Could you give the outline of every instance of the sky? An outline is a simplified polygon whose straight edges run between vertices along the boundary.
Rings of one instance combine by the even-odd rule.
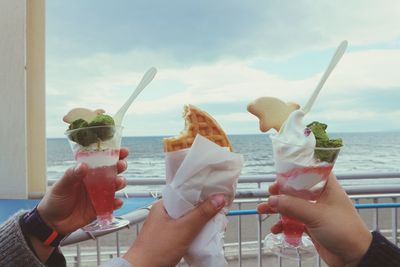
[[[112,116],[136,88],[143,74],[151,67],[156,67],[158,72],[155,78],[130,107],[123,121],[125,136],[177,135],[184,129],[183,106],[190,103],[206,111],[216,119],[228,134],[260,134],[257,118],[247,112],[246,105],[259,97],[270,96],[304,105],[312,93],[340,42],[346,39],[349,44],[348,49],[322,89],[311,111],[306,117],[306,123],[316,120],[327,123],[330,132],[357,132],[400,131],[400,1],[395,0],[315,1],[308,0],[288,1],[264,0],[254,1],[216,0],[194,1],[183,0],[111,1],[100,0],[70,1],[52,0],[46,2],[46,120],[48,137],[62,137],[67,126],[61,119],[71,108],[82,107],[93,109],[102,108]]]

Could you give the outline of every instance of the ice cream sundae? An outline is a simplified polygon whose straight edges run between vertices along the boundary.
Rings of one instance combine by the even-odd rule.
[[[87,164],[89,168],[89,172],[84,179],[86,189],[89,194],[92,204],[97,216],[97,221],[85,227],[84,230],[89,231],[96,231],[109,229],[122,224],[126,225],[128,221],[124,220],[118,220],[112,216],[114,207],[115,185],[115,180],[117,173],[116,164],[119,158],[119,152],[122,127],[116,126],[112,117],[105,114],[104,110],[100,109],[93,111],[83,108],[77,108],[72,110],[62,119],[69,124],[66,134],[70,142],[75,158],[78,163],[82,162]]]
[[[271,135],[274,154],[275,166],[277,173],[277,179],[281,189],[282,193],[289,193],[309,199],[315,199],[323,188],[328,177],[333,167],[333,164],[342,145],[342,139],[330,139],[325,131],[328,125],[317,122],[314,122],[306,126],[303,122],[304,114],[303,110],[296,110],[291,113],[278,133]]]
[[[259,118],[260,122],[260,129],[267,131],[274,127],[278,131],[270,135],[272,143],[277,179],[281,193],[295,196],[310,200],[316,200],[319,196],[325,185],[332,169],[337,156],[343,143],[341,139],[330,139],[326,131],[328,125],[317,122],[313,122],[307,125],[304,122],[305,112],[292,104],[286,104],[282,101],[275,98],[270,97],[254,101],[248,105],[248,110]],[[291,246],[296,248],[294,257],[298,257],[297,253],[302,253],[300,247],[302,241],[301,237],[304,231],[304,224],[285,216],[282,216],[283,230],[283,240],[277,240],[278,237],[271,237],[276,243],[281,242],[277,253],[283,255],[288,251],[284,250]],[[269,244],[267,238],[265,244]]]

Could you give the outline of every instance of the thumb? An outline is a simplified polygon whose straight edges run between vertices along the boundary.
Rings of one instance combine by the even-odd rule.
[[[302,222],[307,225],[314,223],[320,216],[321,212],[319,210],[318,204],[310,202],[310,201],[291,196],[287,195],[278,195],[276,196],[269,196],[268,202],[269,206],[281,214],[298,220]]]
[[[72,167],[67,170],[63,176],[59,181],[59,184],[63,186],[70,186],[76,183],[77,183],[81,182],[83,178],[87,175],[88,170],[88,166],[84,163],[79,163],[78,165],[73,168]]]
[[[183,224],[190,227],[195,233],[201,230],[209,220],[213,218],[226,204],[224,195],[219,194],[210,197],[180,219]]]

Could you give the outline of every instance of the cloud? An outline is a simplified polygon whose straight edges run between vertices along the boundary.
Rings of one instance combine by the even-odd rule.
[[[159,1],[119,1],[118,5],[108,1],[86,1],[73,5],[54,0],[48,2],[48,49],[50,53],[70,54],[77,53],[81,56],[87,54],[119,52],[123,55],[134,48],[141,53],[150,50],[174,60],[168,60],[169,64],[184,66],[195,63],[201,64],[228,58],[251,58],[255,56],[284,57],[314,49],[318,50],[335,46],[340,40],[348,39],[352,45],[362,46],[393,41],[400,36],[400,13],[400,2],[396,0],[388,0],[383,4],[380,0],[330,1],[326,0],[322,1],[300,0],[296,1],[213,1],[189,2],[173,0],[167,2]],[[140,64],[146,63],[145,58]],[[151,55],[149,61],[154,60]]]
[[[224,114],[220,115],[214,116],[217,121],[234,122],[253,122],[255,119],[250,114],[246,112],[242,112],[242,113],[239,112],[237,113]]]
[[[226,60],[184,68],[160,68],[155,80],[151,85],[152,89],[147,93],[157,105],[164,102],[163,106],[168,106],[169,101],[173,106],[183,98],[189,98],[195,102],[227,102],[253,98],[264,95],[272,95],[293,101],[297,99],[303,100],[310,94],[320,78],[322,72],[304,79],[288,80],[275,74],[271,74],[261,69],[252,68],[252,65],[257,58],[250,60]],[[48,76],[48,82],[47,87],[49,95],[69,95],[74,96],[74,102],[80,99],[86,104],[92,100],[96,103],[106,103],[113,106],[112,102],[116,102],[113,97],[127,98],[141,79],[143,73],[146,69],[142,68],[130,67],[129,62],[135,61],[136,53],[128,53],[124,55],[99,55],[65,63],[65,67],[57,71],[53,69]],[[356,91],[361,91],[372,88],[378,88],[382,90],[395,87],[400,85],[400,77],[397,72],[400,67],[400,49],[380,50],[375,49],[345,53],[344,57],[327,82],[323,94],[331,95],[336,94],[342,94],[349,90]],[[182,89],[178,91],[174,88],[163,88],[169,80],[181,84]],[[161,92],[169,96],[157,100],[157,95]],[[143,101],[143,105],[147,105],[150,101]],[[47,68],[51,69],[54,63]],[[154,53],[152,57],[158,57]],[[170,89],[172,93],[167,93]]]
[[[331,87],[341,91],[354,90],[360,91],[372,88],[379,88],[382,90],[389,89],[400,86],[400,75],[398,75],[398,70],[400,66],[400,49],[380,50],[375,49],[373,50],[359,51],[345,54],[344,58],[332,75],[332,79],[330,82]]]
[[[320,73],[304,79],[288,80],[280,76],[258,69],[252,68],[254,61],[248,60],[226,60],[219,62],[194,66],[187,68],[170,68],[160,69],[155,79],[134,103],[127,116],[147,116],[153,114],[180,113],[183,105],[189,102],[198,105],[248,102],[258,97],[267,95],[304,104],[320,78]],[[58,113],[59,118],[71,108],[78,106],[94,108],[104,107],[113,115],[129,96],[139,81],[144,71],[139,72],[134,69],[121,70],[118,66],[124,66],[133,60],[131,56],[136,54],[128,54],[124,57],[117,55],[115,59],[111,54],[106,57],[84,58],[76,62],[70,61],[67,67],[57,74],[53,69],[52,76],[48,78],[48,89],[59,92],[49,94],[48,109]],[[322,112],[328,112],[342,110],[344,119],[357,117],[364,118],[369,113],[362,109],[354,112],[351,110],[363,105],[367,108],[372,106],[377,107],[370,102],[366,102],[365,95],[374,95],[373,100],[384,106],[388,98],[382,99],[382,91],[389,91],[400,86],[400,77],[396,72],[400,67],[400,50],[369,50],[353,52],[348,52],[330,77],[317,100],[314,108]],[[232,115],[224,114],[224,110],[219,110],[217,115],[223,120],[233,120],[237,114]],[[97,66],[103,66],[108,64],[108,71],[96,71]],[[388,113],[388,118],[392,117],[394,113]],[[101,58],[107,58],[105,62],[101,62]],[[68,69],[66,77],[64,70]],[[76,80],[72,77],[77,74]],[[52,87],[57,84],[57,88]],[[246,118],[242,116],[237,118]]]
[[[328,124],[330,131],[338,132],[371,131],[398,131],[400,128],[400,122],[398,118],[400,117],[400,109],[398,110],[380,112],[378,111],[370,111],[366,108],[367,109],[345,110],[336,110],[333,112],[326,111],[321,113],[315,114],[310,114],[309,119],[311,121],[317,120],[322,121]]]
[[[345,111],[339,110],[335,110],[334,112],[330,111],[326,111],[313,116],[313,117],[317,117],[322,121],[330,120],[341,121],[367,120],[378,119],[383,117],[381,116],[389,117],[391,117],[389,116],[396,113],[391,112],[384,114],[374,111],[367,111],[347,110],[349,111],[343,110]]]
[[[304,69],[314,64],[311,57],[326,51],[331,54],[340,40],[349,39],[350,48],[325,85],[312,111],[335,123],[359,119],[364,122],[369,119],[381,124],[400,126],[395,119],[399,111],[387,95],[400,87],[400,39],[400,28],[393,25],[400,25],[400,1],[387,1],[384,6],[380,1],[247,1],[157,2],[157,7],[153,1],[121,1],[119,6],[106,1],[83,1],[77,6],[54,0],[48,3],[46,82],[48,131],[52,136],[64,132],[58,121],[70,108],[81,106],[92,108],[103,107],[113,115],[129,96],[149,66],[157,66],[159,71],[154,81],[141,94],[128,112],[126,122],[139,124],[142,132],[147,134],[157,127],[157,123],[151,124],[152,129],[144,129],[153,119],[161,122],[163,131],[171,125],[177,129],[181,118],[171,114],[180,114],[183,105],[189,102],[201,106],[213,106],[213,114],[222,124],[227,123],[231,131],[241,131],[235,122],[250,123],[251,117],[246,116],[244,104],[258,97],[268,95],[304,104],[319,80],[324,67],[291,79],[274,68],[274,62],[290,62],[300,55],[310,55],[310,62],[305,61]],[[270,59],[268,68],[256,63]],[[378,114],[386,114],[379,123]]]

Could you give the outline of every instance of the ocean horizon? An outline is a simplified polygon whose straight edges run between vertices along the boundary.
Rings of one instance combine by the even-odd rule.
[[[330,135],[339,136],[342,134],[382,134],[380,133],[387,134],[396,134],[396,133],[400,135],[400,129],[392,129],[394,130],[374,131],[356,131],[336,132],[329,132]],[[180,134],[172,134],[168,135],[154,134],[155,135],[149,134],[151,135],[128,135],[123,137],[123,138],[142,137],[157,137],[162,138],[178,135]],[[243,136],[250,135],[262,135],[262,136],[272,134],[269,132],[267,133],[247,133],[229,134],[226,135],[230,136],[240,136],[245,135]],[[62,139],[67,138],[64,136],[51,136],[46,138],[47,140],[52,139]]]
[[[334,172],[339,174],[344,173],[379,173],[400,172],[400,132],[394,131],[392,132],[373,132],[351,133],[332,133],[329,135],[333,138],[341,137],[344,142],[344,146],[341,151],[334,167]],[[122,138],[122,146],[127,147],[130,153],[126,160],[128,164],[128,168],[123,174],[127,179],[144,178],[165,178],[165,166],[162,139],[167,136],[131,136]],[[239,134],[235,135],[228,135],[236,152],[242,154],[245,160],[241,175],[244,176],[258,176],[274,174],[274,167],[271,143],[267,134]],[[59,179],[67,168],[75,165],[71,150],[66,138],[47,138],[47,179]],[[374,180],[362,181],[364,183],[393,183],[394,179],[372,179]],[[346,183],[357,183],[357,181],[343,181]]]

